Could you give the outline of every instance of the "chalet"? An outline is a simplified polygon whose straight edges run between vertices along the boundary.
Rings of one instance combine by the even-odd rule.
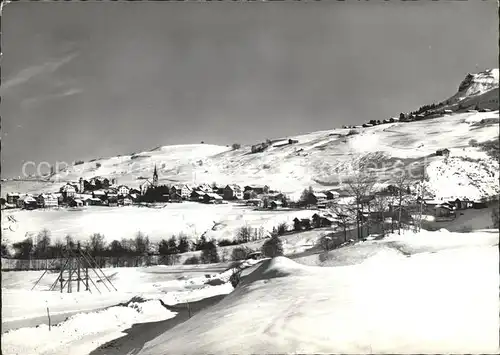
[[[25,196],[21,196],[17,201],[17,205],[19,208],[30,209],[34,209],[38,207],[36,199],[29,195],[23,195]]]
[[[277,209],[282,207],[283,205],[281,201],[271,201],[269,205],[269,208],[272,209]]]
[[[77,192],[77,190],[75,186],[69,183],[67,183],[67,184],[61,187],[60,191],[63,195],[63,197],[65,200],[73,198]]]
[[[103,203],[101,199],[96,197],[86,197],[83,201],[84,205],[89,206],[101,206]]]
[[[298,140],[294,139],[289,139],[288,142],[288,144],[293,144],[298,143]]]
[[[371,127],[373,126],[373,125],[369,123],[366,123],[361,126],[365,128]]]
[[[182,202],[183,198],[182,197],[179,193],[169,193],[169,194],[164,196],[171,202],[177,203]]]
[[[391,119],[384,119],[382,122],[385,124],[392,122],[389,120]]]
[[[264,186],[258,185],[248,185],[244,187],[244,192],[251,191],[255,192],[257,194],[264,194],[269,192],[269,186],[265,185]]]
[[[130,199],[134,202],[137,202],[139,200],[139,196],[141,196],[137,193],[130,193],[129,195]]]
[[[473,208],[476,209],[482,209],[487,208],[487,203],[483,201],[473,201]]]
[[[182,199],[189,199],[190,196],[192,192],[192,189],[187,185],[173,185],[170,189],[170,194],[173,195],[177,194],[181,196]]]
[[[444,114],[451,114],[454,112],[450,109],[446,109],[442,112],[444,112]]]
[[[474,207],[473,206],[473,202],[467,199],[466,198],[462,199],[457,198],[457,199],[450,201],[448,201],[449,204],[455,207],[456,210],[463,210]]]
[[[438,150],[437,150],[435,154],[437,156],[449,156],[450,152],[450,150],[446,148]]]
[[[192,191],[192,192],[190,196],[190,200],[193,201],[199,202],[203,201],[203,200],[205,193],[201,191],[197,190]]]
[[[269,145],[270,144],[266,142],[264,143],[260,143],[253,145],[252,144],[251,151],[252,153],[256,153],[264,151]]]
[[[7,200],[6,198],[7,203],[12,204],[17,204],[17,200],[20,198],[20,194],[18,193],[8,193],[7,196]]]
[[[80,199],[71,199],[68,204],[71,207],[82,207],[84,204],[82,200]]]
[[[106,197],[106,192],[102,190],[96,190],[92,192],[92,197],[102,199],[100,200],[104,200]]]
[[[341,195],[336,191],[332,190],[325,192],[326,198],[328,200],[332,200],[337,198]]]
[[[418,202],[422,201],[422,204],[427,207],[433,208],[438,205],[442,203],[442,201],[430,199],[425,199],[421,200],[420,197],[417,199],[417,203]]]
[[[310,219],[307,218],[303,219],[298,219],[297,217],[293,219],[294,225],[294,230],[299,231],[303,229],[311,229],[311,223]]]
[[[118,200],[118,205],[122,205],[124,206],[131,205],[132,203],[132,199],[129,197],[123,197]]]
[[[131,188],[130,187],[129,194],[135,194],[140,195],[140,191],[139,189]]]
[[[324,193],[318,192],[313,192],[312,194],[311,192],[310,200],[312,204],[324,203],[327,198],[327,197]]]
[[[451,208],[448,204],[441,204],[434,207],[434,216],[439,217],[449,217],[455,214],[454,213],[452,206]]]
[[[317,228],[324,227],[328,227],[332,225],[335,221],[335,219],[329,214],[321,214],[315,213],[312,217],[313,225]]]
[[[227,200],[243,199],[243,191],[241,187],[241,186],[234,184],[229,184],[224,188],[223,195],[224,199]]]
[[[83,194],[75,194],[74,198],[77,199],[81,199],[79,200],[85,201],[85,200],[93,197],[93,195],[91,194],[85,193],[81,193]]]
[[[219,195],[214,193],[207,192],[203,197],[203,202],[206,203],[222,203],[223,198]]]
[[[130,193],[130,189],[127,186],[123,185],[119,185],[117,188],[117,194],[120,196],[126,196]]]
[[[263,201],[260,199],[247,199],[246,201],[246,205],[252,206],[259,207],[263,206]]]
[[[268,200],[273,201],[278,201],[282,203],[283,207],[286,207],[286,205],[288,202],[286,197],[285,194],[284,194],[280,192],[275,192],[277,193],[272,193],[267,195]]]
[[[145,194],[147,190],[153,186],[152,182],[148,179],[145,179],[139,186],[140,194],[143,195]]]
[[[37,203],[39,207],[44,208],[57,207],[59,203],[57,197],[51,194],[40,194],[37,198]]]
[[[206,184],[202,184],[197,187],[197,190],[207,193],[212,193],[214,192],[212,187],[208,184],[204,183]]]
[[[107,204],[109,207],[113,207],[118,206],[118,196],[113,194],[111,195],[107,195]]]
[[[423,120],[425,118],[424,115],[420,114],[418,114],[415,116],[415,120]]]
[[[316,206],[319,209],[326,209],[328,206],[327,200],[323,200],[319,202],[318,202]]]

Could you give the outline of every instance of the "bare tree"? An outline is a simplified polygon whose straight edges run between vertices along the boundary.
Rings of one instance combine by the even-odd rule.
[[[362,238],[361,224],[362,220],[363,212],[363,207],[369,203],[371,199],[371,195],[373,192],[373,188],[376,180],[373,174],[369,173],[359,172],[349,177],[347,183],[350,194],[355,198],[356,214],[356,218],[358,235],[358,239]]]
[[[335,221],[336,226],[342,230],[344,234],[344,242],[348,241],[347,240],[347,231],[354,221],[357,220],[356,215],[356,210],[350,206],[346,205],[342,205],[334,201],[330,208],[330,212],[336,216],[336,223]]]
[[[372,202],[373,209],[376,214],[376,222],[381,224],[382,235],[385,236],[386,232],[385,227],[385,223],[386,211],[388,207],[389,203],[388,197],[384,195],[375,195],[375,199]]]
[[[400,236],[401,232],[401,223],[403,204],[404,198],[406,195],[407,188],[409,181],[409,177],[406,171],[404,169],[395,179],[395,186],[397,187],[398,191],[398,201],[397,199],[398,207],[398,233]]]

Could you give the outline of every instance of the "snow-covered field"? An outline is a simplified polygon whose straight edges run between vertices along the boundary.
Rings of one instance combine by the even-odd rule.
[[[165,308],[160,301],[167,305],[197,301],[205,298],[229,293],[234,289],[229,283],[213,286],[205,284],[228,268],[226,264],[192,266],[102,269],[118,290],[109,292],[101,285],[102,295],[91,287],[94,293],[80,292],[69,293],[49,292],[50,285],[56,280],[57,274],[46,274],[34,291],[29,291],[43,272],[2,272],[2,330],[15,329],[2,335],[2,350],[4,354],[87,354],[99,346],[111,340],[125,335],[124,330],[138,323],[153,322],[172,318],[177,314]],[[50,330],[47,324],[47,306],[53,322],[61,323]],[[135,298],[141,298],[135,302],[128,302]]]
[[[130,206],[116,208],[89,206],[82,210],[61,209],[47,210],[2,210],[2,220],[7,221],[7,216],[13,216],[17,222],[15,228],[3,230],[2,240],[11,243],[24,239],[27,233],[36,235],[40,231],[45,228],[50,231],[53,240],[62,239],[69,234],[76,240],[86,241],[92,233],[100,233],[104,235],[107,242],[124,238],[133,238],[139,230],[149,236],[151,241],[156,242],[182,232],[191,238],[197,238],[205,232],[206,238],[225,239],[231,240],[237,236],[237,230],[243,226],[247,226],[257,229],[263,227],[265,231],[270,231],[280,223],[285,222],[292,227],[294,218],[309,218],[317,211],[313,210],[291,211],[284,210],[274,211],[257,211],[250,208],[234,204],[209,205],[191,202],[187,202],[179,204],[167,204],[162,208],[153,208]]]
[[[445,231],[393,236],[386,241],[370,242],[373,250],[345,266],[329,267],[306,266],[282,257],[266,261],[249,272],[235,291],[220,302],[146,344],[140,354],[145,355],[167,354],[294,353],[499,353],[498,246],[498,230],[459,235]],[[409,257],[386,245],[391,242],[404,244],[410,252]],[[347,259],[357,252],[356,247],[345,251]]]
[[[154,338],[145,345],[139,344],[140,354],[323,353],[498,353],[498,294],[498,230],[487,230],[470,233],[452,233],[442,230],[437,232],[405,233],[378,240],[367,241],[329,252],[326,256],[311,255],[293,261],[283,257],[265,260],[243,271],[242,281],[235,291],[228,282],[214,287],[205,283],[210,279],[228,280],[227,264],[191,266],[104,269],[119,291],[100,294],[76,293],[70,294],[45,291],[55,279],[54,273],[45,277],[35,291],[29,291],[42,272],[10,272],[2,274],[2,324],[25,317],[28,322],[24,328],[4,333],[2,337],[2,352],[8,354],[85,354],[115,338],[127,336],[123,331],[137,323],[154,322],[175,317],[176,313],[162,306],[160,300],[167,305],[191,302],[216,295],[230,294],[217,303],[197,313],[190,319]],[[53,317],[58,313],[81,312],[49,330],[47,324],[29,328],[29,320],[46,315],[46,307],[50,308]],[[144,299],[122,305],[134,297]]]

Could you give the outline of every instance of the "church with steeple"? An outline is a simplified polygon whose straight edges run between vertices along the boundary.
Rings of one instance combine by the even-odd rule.
[[[148,189],[148,188],[153,187],[157,187],[158,185],[158,174],[156,164],[155,164],[153,173],[153,177],[152,180],[148,179],[144,180],[144,181],[139,187],[141,194],[144,195]]]
[[[155,187],[159,186],[158,185],[158,175],[157,171],[156,164],[155,164],[154,168],[152,184]]]

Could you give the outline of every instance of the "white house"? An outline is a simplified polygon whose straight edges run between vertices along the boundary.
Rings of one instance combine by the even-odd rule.
[[[243,199],[243,195],[244,195],[242,187],[236,184],[228,184],[224,189],[224,199],[228,200],[239,199]]]
[[[181,196],[182,199],[189,199],[190,195],[191,197],[192,189],[187,185],[173,185],[170,190],[170,194],[173,195],[177,194]]]
[[[129,194],[130,190],[127,186],[123,185],[121,185],[117,187],[117,192],[119,196],[127,196]]]
[[[60,192],[64,194],[62,195],[66,198],[74,197],[77,191],[75,186],[69,183],[67,183],[67,184],[62,187],[61,186]]]

